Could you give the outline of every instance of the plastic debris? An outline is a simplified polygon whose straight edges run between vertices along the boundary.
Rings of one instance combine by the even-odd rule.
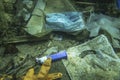
[[[93,80],[97,79],[102,80],[116,80],[114,79],[118,80],[120,79],[119,75],[120,69],[120,60],[119,58],[115,53],[106,36],[102,35],[101,35],[97,37],[92,40],[89,41],[77,46],[73,47],[72,47],[67,50],[68,56],[67,60],[63,60],[63,62],[66,68],[71,79],[72,80]]]
[[[87,23],[86,27],[90,32],[90,37],[94,37],[98,35],[100,31],[100,30],[104,30],[108,36],[109,34],[112,39],[113,40],[111,40],[113,45],[115,46],[113,47],[120,48],[119,41],[116,40],[119,39],[120,41],[120,29],[119,31],[120,20],[116,18],[113,18],[105,15],[99,14],[101,15],[97,14],[92,14],[90,18],[88,23]]]
[[[84,25],[85,27],[84,22],[82,18],[82,13],[78,12],[65,12],[63,13],[52,13],[46,14],[46,28],[49,30],[57,31],[70,32],[78,31],[84,29]]]
[[[31,9],[33,6],[33,1],[31,0],[23,0],[23,5],[24,3],[27,7],[27,8]]]
[[[42,64],[41,69],[38,73],[39,74],[34,74],[34,69],[33,68],[29,69],[25,76],[24,76],[23,80],[53,80],[59,78],[63,77],[62,76],[62,73],[54,73],[48,74],[49,70],[51,66],[51,59],[49,58]]]
[[[52,60],[52,61],[56,61],[62,59],[67,59],[67,55],[66,51],[61,51],[55,54],[53,54],[39,58],[36,58],[36,62],[41,63],[45,63],[43,62],[49,58],[53,59]]]

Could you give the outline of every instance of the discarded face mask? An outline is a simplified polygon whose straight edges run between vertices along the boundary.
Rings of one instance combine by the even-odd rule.
[[[46,29],[49,30],[57,31],[70,32],[78,31],[84,29],[84,25],[85,27],[84,22],[82,18],[82,13],[78,12],[65,12],[63,13],[52,13],[46,14]]]
[[[54,80],[62,77],[62,73],[54,73],[48,74],[49,71],[51,66],[51,59],[49,58],[42,64],[41,69],[38,73],[39,74],[34,74],[34,69],[33,68],[29,69],[25,76],[24,75],[23,80]]]

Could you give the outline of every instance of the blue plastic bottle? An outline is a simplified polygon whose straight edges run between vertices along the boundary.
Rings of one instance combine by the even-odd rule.
[[[67,54],[65,50],[63,51],[61,51],[57,53],[50,55],[39,58],[36,58],[36,62],[41,63],[42,63],[46,60],[48,59],[46,58],[51,58],[53,63],[53,61],[56,61],[62,59],[67,59]]]

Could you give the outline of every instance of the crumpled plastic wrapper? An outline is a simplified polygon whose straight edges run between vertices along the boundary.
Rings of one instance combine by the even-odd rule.
[[[114,51],[106,36],[102,35],[101,35],[97,37],[92,40],[89,41],[77,46],[69,48],[67,51],[68,55],[68,60],[63,60],[63,62],[66,68],[71,79],[72,80],[118,80],[120,79],[119,75],[120,71],[120,60],[119,58]]]
[[[90,30],[90,37],[94,37],[98,35],[101,29],[102,30],[103,30],[110,35],[112,44],[115,48],[120,48],[120,41],[119,43],[120,37],[120,19],[115,18],[111,17],[101,14],[91,14],[91,15],[86,25],[86,27],[88,30],[89,32]]]

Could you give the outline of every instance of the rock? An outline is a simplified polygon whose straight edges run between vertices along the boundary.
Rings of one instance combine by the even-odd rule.
[[[44,10],[46,6],[46,0],[38,0],[36,5],[35,9],[39,9]]]
[[[36,16],[32,16],[27,25],[25,29],[29,34],[34,35],[42,32],[43,24],[43,19],[40,17]]]
[[[86,27],[88,30],[89,32],[90,30],[90,37],[94,37],[97,36],[97,35],[102,33],[102,34],[106,35],[107,33],[107,37],[111,37],[113,39],[108,39],[110,40],[112,45],[113,45],[114,48],[120,48],[119,41],[115,40],[117,39],[120,40],[120,34],[119,36],[120,32],[119,27],[118,27],[120,24],[120,19],[112,17],[106,16],[108,15],[98,14],[92,14],[90,20],[90,22],[87,22]]]

